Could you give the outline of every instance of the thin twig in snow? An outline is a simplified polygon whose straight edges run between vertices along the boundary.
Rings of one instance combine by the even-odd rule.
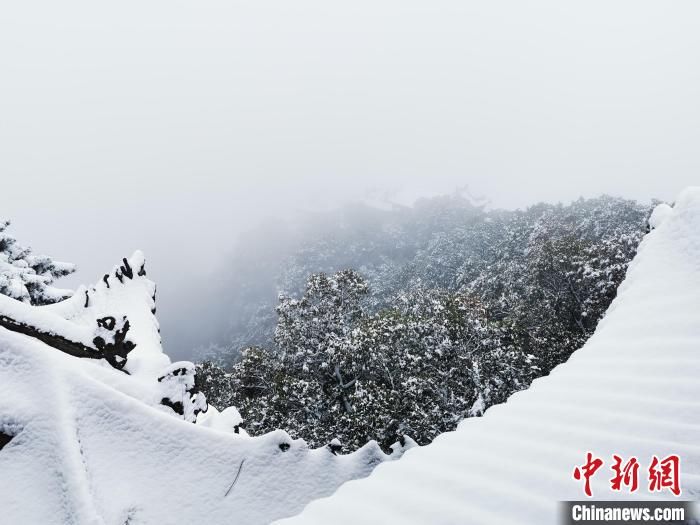
[[[236,483],[240,476],[245,459],[243,459],[240,464],[238,470],[238,471],[232,483],[225,494],[225,497],[228,496],[231,491],[233,487]]]

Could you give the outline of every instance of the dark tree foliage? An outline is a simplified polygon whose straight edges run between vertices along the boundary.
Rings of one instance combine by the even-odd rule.
[[[336,231],[312,238],[287,260],[288,267],[278,278],[284,291],[278,302],[276,327],[251,330],[257,334],[272,332],[266,343],[245,349],[228,371],[208,362],[199,365],[203,391],[214,406],[237,405],[254,435],[280,427],[318,447],[337,437],[351,450],[374,438],[387,447],[406,434],[423,445],[467,417],[481,415],[487,407],[501,402],[566,359],[586,341],[609,306],[644,233],[650,207],[608,196],[578,201],[566,206],[541,204],[523,211],[483,210],[456,196],[420,202],[415,208],[399,209],[373,221],[369,230],[348,228],[341,222]],[[297,292],[300,279],[306,279],[304,291]],[[342,271],[342,265],[357,269]]]

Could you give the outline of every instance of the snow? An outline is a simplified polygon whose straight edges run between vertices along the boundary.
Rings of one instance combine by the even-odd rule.
[[[191,424],[160,403],[164,397],[181,398],[192,388],[191,363],[172,363],[162,351],[157,322],[153,314],[155,285],[145,277],[143,254],[137,252],[90,288],[82,288],[70,299],[50,306],[34,307],[0,296],[0,309],[42,328],[89,344],[96,328],[94,320],[103,316],[127,316],[133,328],[127,333],[137,345],[129,355],[126,374],[116,370],[104,361],[71,357],[32,338],[0,327],[0,433],[11,438],[0,450],[0,506],[3,523],[42,524],[139,524],[222,523],[263,524],[298,513],[309,500],[330,495],[345,481],[367,475],[378,463],[401,456],[403,446],[387,457],[374,442],[349,455],[334,455],[326,446],[312,451],[302,440],[294,440],[281,430],[258,437],[246,437],[245,432],[234,433],[242,418],[234,408],[199,415],[200,424]],[[194,409],[203,407],[196,397],[185,417],[194,418]]]
[[[197,424],[210,428],[229,433],[235,436],[247,437],[248,433],[241,426],[244,422],[243,418],[235,407],[229,407],[220,412],[215,407],[210,405],[208,410],[199,414],[197,418]]]
[[[472,406],[469,411],[469,415],[473,417],[482,415],[484,413],[484,409],[485,405],[483,397],[481,392]]]
[[[649,219],[649,225],[652,230],[658,227],[668,218],[673,215],[673,209],[669,205],[665,203],[661,203],[655,207]]]
[[[573,480],[573,468],[584,463],[588,451],[605,460],[605,467],[591,481],[595,500],[673,498],[669,491],[651,494],[647,490],[647,468],[650,457],[677,454],[681,456],[681,500],[697,500],[700,495],[700,381],[700,225],[700,187],[682,191],[673,208],[660,204],[650,222],[653,230],[645,237],[613,304],[590,340],[548,376],[535,381],[528,390],[513,395],[507,403],[489,408],[483,417],[464,420],[456,431],[441,435],[430,445],[409,450],[400,461],[382,464],[367,478],[346,483],[331,497],[312,502],[300,515],[280,522],[285,525],[344,524],[438,524],[559,523],[558,501],[585,499],[581,483]],[[628,458],[636,455],[640,463],[640,490],[632,494],[610,490],[610,466],[613,453]]]
[[[196,369],[193,363],[186,361],[182,361],[170,364],[158,378],[161,396],[161,405],[167,405],[170,410],[182,416],[184,420],[193,423],[197,421],[198,414],[207,410],[207,403],[204,395],[196,391]]]

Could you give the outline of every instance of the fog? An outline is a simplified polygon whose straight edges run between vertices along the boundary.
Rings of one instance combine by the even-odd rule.
[[[13,233],[42,252],[77,263],[81,269],[65,283],[92,282],[137,247],[147,254],[151,277],[159,283],[159,310],[165,342],[183,356],[181,319],[190,316],[186,331],[206,325],[207,311],[191,311],[189,299],[211,292],[210,280],[224,272],[237,235],[264,220],[286,218],[298,210],[329,208],[354,199],[408,203],[420,196],[440,194],[465,186],[495,206],[512,207],[607,193],[641,199],[672,199],[679,189],[696,182],[700,160],[700,34],[697,30],[698,2],[549,2],[384,1],[225,1],[198,2],[5,2],[0,11],[0,216],[14,221]]]

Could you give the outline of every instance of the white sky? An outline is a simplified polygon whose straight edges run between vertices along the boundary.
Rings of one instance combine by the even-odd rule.
[[[143,1],[100,2],[6,1],[0,7],[0,215],[14,221],[14,232],[39,250],[80,264],[79,281],[92,281],[125,254],[141,247],[150,259],[151,274],[165,295],[189,274],[214,267],[236,231],[264,217],[294,209],[322,206],[387,190],[410,196],[445,192],[463,184],[500,206],[522,206],[540,200],[562,200],[605,192],[638,198],[672,198],[682,187],[697,182],[700,163],[700,3],[691,1],[561,1],[371,0]]]

